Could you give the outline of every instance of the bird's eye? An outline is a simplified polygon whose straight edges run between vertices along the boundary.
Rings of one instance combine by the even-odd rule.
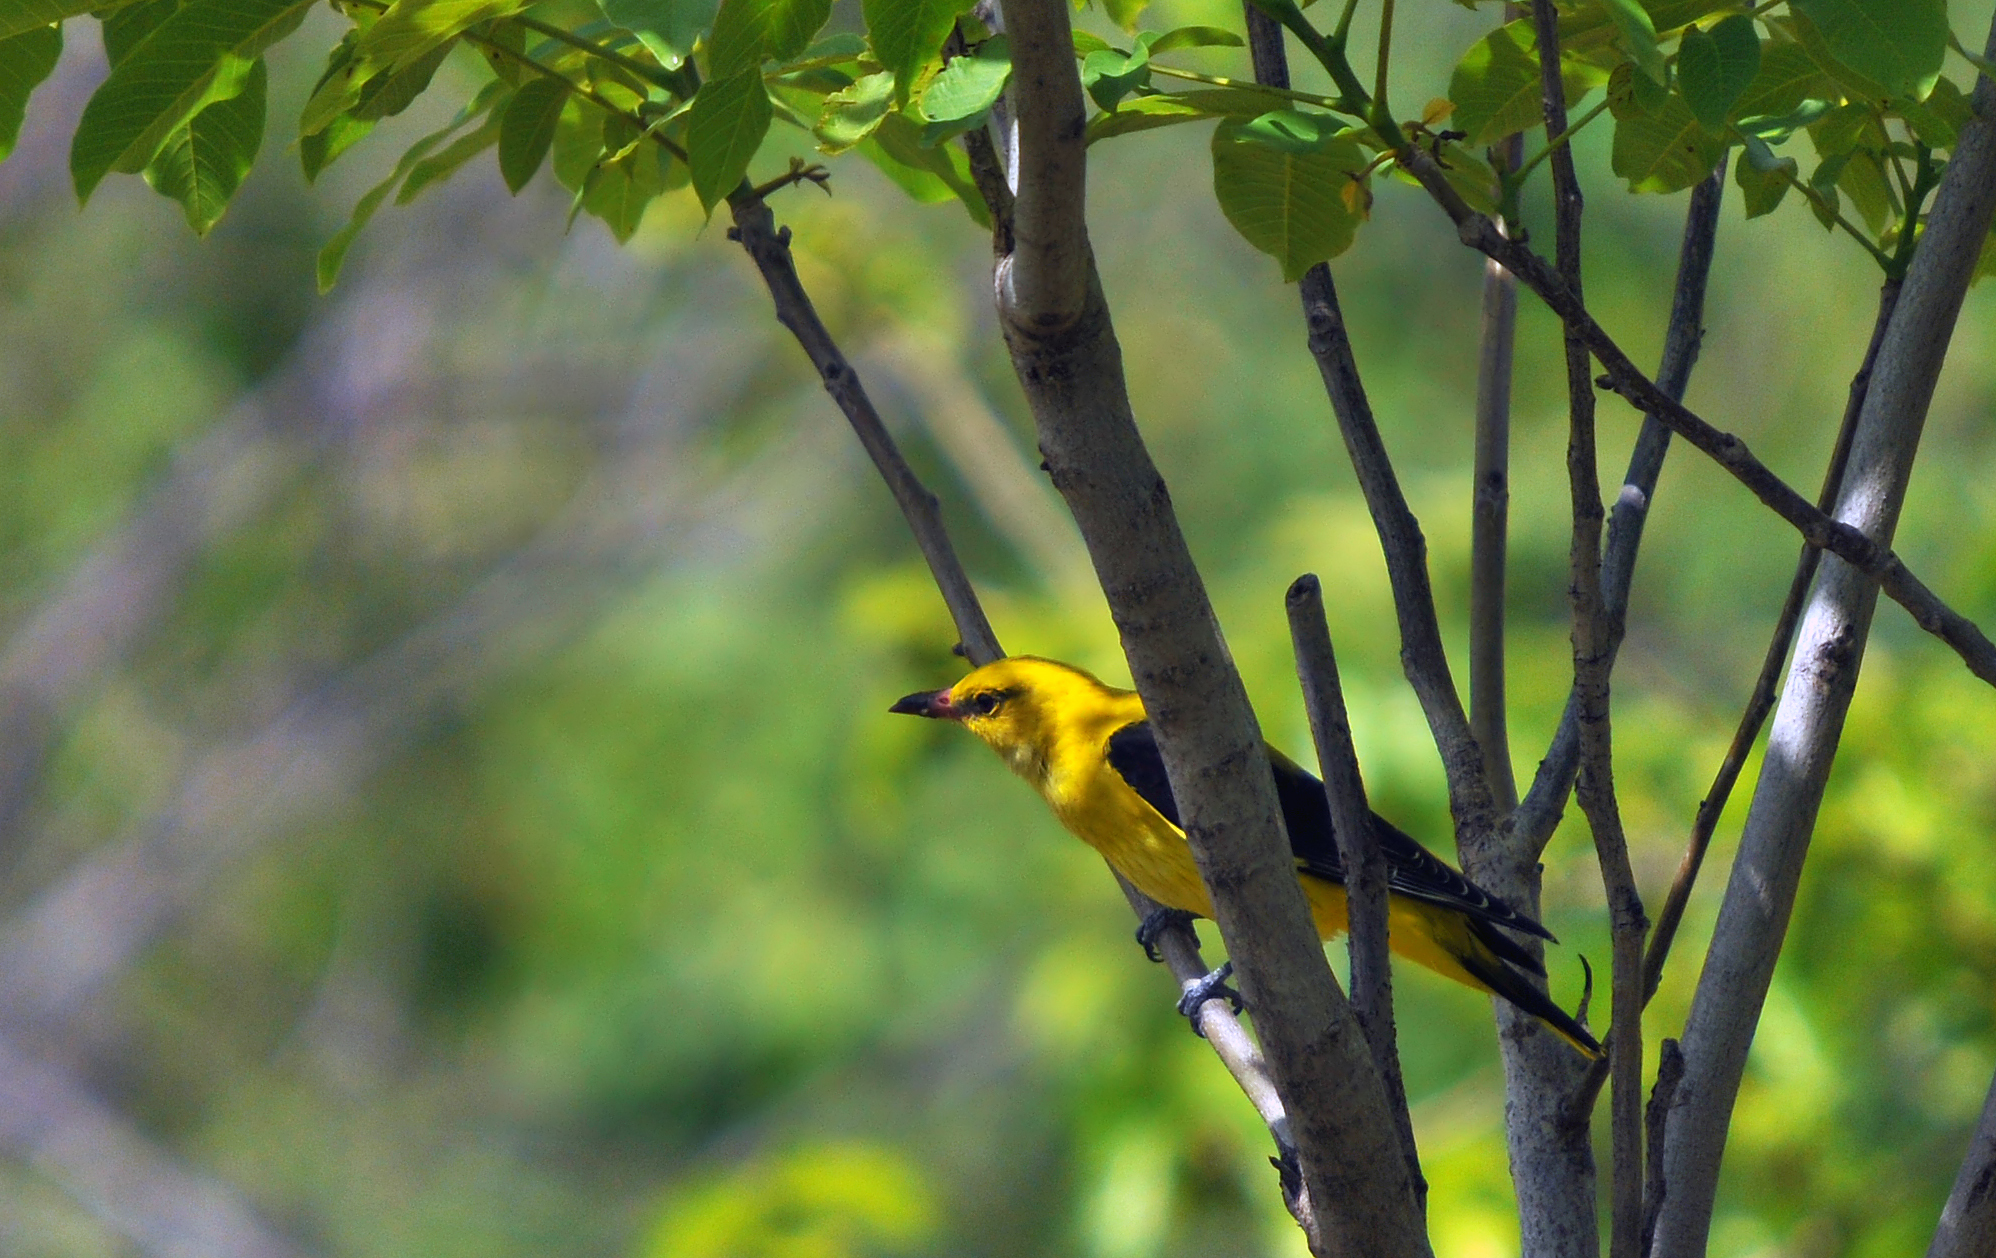
[[[1000,705],[1000,698],[995,692],[985,691],[971,697],[966,705],[973,714],[979,716],[987,716],[993,713]]]

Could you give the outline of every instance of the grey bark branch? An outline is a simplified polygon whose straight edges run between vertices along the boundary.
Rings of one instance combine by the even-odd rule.
[[[1673,399],[1682,400],[1702,345],[1705,294],[1714,252],[1718,214],[1723,197],[1725,166],[1722,162],[1710,177],[1693,188],[1687,213],[1664,348],[1657,376],[1658,387]],[[1654,415],[1645,415],[1610,517],[1601,574],[1602,598],[1609,619],[1611,656],[1618,650],[1624,634],[1634,571],[1644,527],[1671,438],[1671,430]],[[1560,820],[1581,759],[1577,701],[1571,694],[1557,731],[1512,822],[1513,834],[1535,855],[1543,851]]]
[[[1507,816],[1515,810],[1518,799],[1507,728],[1505,639],[1508,530],[1508,470],[1518,282],[1504,267],[1486,258],[1483,278],[1475,418],[1469,623],[1470,726],[1484,757],[1486,778],[1498,812]],[[1489,149],[1488,158],[1500,178],[1523,162],[1523,136],[1514,132]],[[1506,4],[1504,21],[1519,17],[1518,5]]]
[[[267,1223],[233,1188],[197,1171],[150,1141],[69,1072],[29,1055],[0,1035],[0,1149],[47,1175],[84,1208],[150,1258],[303,1258],[304,1250]]]
[[[1015,3],[998,5],[1013,48],[1013,73],[1008,93],[1017,151],[1010,175],[1014,193],[1011,250],[998,257],[994,278],[1000,315],[1008,322],[1048,335],[1070,327],[1095,303],[1091,290],[1094,266],[1085,226],[1086,114],[1080,80],[1075,68],[1069,14],[1045,4]],[[1058,47],[1062,57],[1038,55]]]
[[[1415,146],[1402,154],[1407,169],[1454,220],[1463,243],[1504,264],[1564,322],[1576,326],[1615,390],[1636,407],[1656,417],[1711,458],[1814,545],[1836,555],[1879,583],[1883,592],[1906,609],[1920,627],[1950,645],[1978,678],[1996,686],[1996,647],[1977,625],[1953,610],[1903,564],[1893,551],[1847,523],[1822,512],[1763,464],[1738,437],[1718,429],[1668,395],[1646,376],[1566,287],[1549,264],[1526,245],[1506,238],[1491,219],[1467,207],[1430,156]]]
[[[1792,645],[1805,600],[1819,566],[1822,551],[1804,545],[1753,690],[1712,785],[1698,807],[1684,855],[1662,907],[1644,961],[1644,999],[1646,1003],[1659,987],[1663,969],[1717,824],[1768,713],[1772,710],[1781,671]],[[1855,429],[1882,341],[1903,282],[1895,277],[1882,285],[1877,317],[1863,362],[1852,380],[1845,410],[1817,501],[1825,511],[1832,507],[1841,488]]]
[[[1576,792],[1592,832],[1609,909],[1612,945],[1612,1017],[1608,1047],[1613,1083],[1611,1103],[1611,1258],[1639,1258],[1643,1181],[1641,970],[1645,921],[1630,862],[1613,779],[1611,684],[1614,637],[1603,601],[1601,536],[1604,516],[1597,472],[1594,386],[1588,349],[1570,324],[1563,329],[1569,399],[1570,435],[1567,456],[1572,516],[1570,564],[1574,693],[1581,752]],[[1569,144],[1552,154],[1557,263],[1561,279],[1578,301],[1584,291],[1581,252],[1584,202]],[[1559,52],[1558,16],[1551,0],[1533,0],[1533,17],[1539,48],[1544,117],[1548,139],[1564,134],[1568,128]]]
[[[776,306],[779,320],[799,340],[897,500],[952,614],[967,658],[976,666],[1004,656],[941,519],[938,502],[907,465],[846,358],[817,315],[789,257],[787,229],[776,231],[767,205],[756,200],[735,205],[736,237],[754,259]],[[1214,998],[1193,1013],[1196,1024],[1286,1152],[1291,1147],[1287,1117],[1264,1060],[1225,1000]],[[1155,943],[1182,989],[1206,975],[1195,931],[1180,924],[1160,931]],[[1140,921],[1161,907],[1117,875],[1117,880]],[[1003,215],[997,215],[996,236],[1005,241]]]
[[[996,265],[997,307],[1016,371],[1034,413],[1045,463],[1082,532],[1154,730],[1187,834],[1251,1010],[1269,1068],[1287,1105],[1301,1175],[1315,1214],[1309,1240],[1318,1254],[1426,1254],[1429,1249],[1378,1076],[1359,1027],[1327,964],[1293,870],[1258,727],[1159,475],[1135,425],[1111,320],[1087,246],[1081,96],[1065,0],[1009,0],[1002,7],[1013,50],[1012,98],[1020,148],[1014,251]]]
[[[1388,868],[1371,824],[1371,814],[1353,743],[1319,580],[1308,573],[1292,583],[1285,600],[1297,672],[1327,797],[1346,887],[1352,1004],[1386,1089],[1388,1105],[1400,1137],[1417,1200],[1425,1211],[1427,1186],[1420,1167],[1397,1048],[1389,949]]]
[[[1516,845],[1501,841],[1481,752],[1454,686],[1439,630],[1426,564],[1425,540],[1399,486],[1360,379],[1328,267],[1319,265],[1307,272],[1300,287],[1311,348],[1387,560],[1402,645],[1402,665],[1427,717],[1446,774],[1463,867],[1486,889],[1528,912],[1538,912],[1540,883],[1535,852],[1521,858]],[[1540,1022],[1503,1001],[1492,1002],[1506,1071],[1506,1131],[1525,1251],[1537,1258],[1591,1258],[1598,1250],[1593,1152],[1585,1119],[1575,1123],[1567,1102],[1584,1075],[1584,1063]],[[1279,26],[1250,5],[1247,28],[1258,80],[1278,87],[1288,82]],[[1542,956],[1537,940],[1522,945]]]
[[[1663,1191],[1654,1248],[1664,1258],[1687,1258],[1704,1252],[1728,1127],[1750,1044],[1788,923],[1814,823],[1858,675],[1879,588],[1876,568],[1846,562],[1841,553],[1823,563],[1770,731],[1764,764],[1682,1041],[1686,1070],[1668,1114]],[[1838,525],[1864,538],[1873,555],[1888,554],[1931,398],[1996,201],[1996,82],[1979,80],[1970,99],[1977,117],[1961,130],[1885,337],[1853,440],[1849,466],[1835,512]],[[1986,46],[1996,54],[1996,25]]]
[[[1992,1082],[1981,1117],[1972,1137],[1969,1152],[1962,1163],[1929,1248],[1926,1258],[1984,1258],[1996,1250],[1996,1079]]]
[[[789,249],[789,229],[776,230],[769,206],[760,199],[745,198],[731,203],[734,225],[729,237],[738,241],[754,262],[772,298],[778,320],[794,336],[810,358],[828,392],[841,409],[900,507],[954,620],[969,659],[976,664],[992,662],[1004,654],[943,526],[938,498],[921,483],[905,461],[854,370],[818,316],[797,275]]]
[[[1506,712],[1505,649],[1510,412],[1517,306],[1517,281],[1500,264],[1486,260],[1484,270],[1474,449],[1469,635],[1470,723],[1484,760],[1486,778],[1497,810],[1507,815],[1517,807],[1516,782],[1510,759]],[[1521,154],[1521,137],[1513,134],[1491,154],[1502,170],[1516,166]]]

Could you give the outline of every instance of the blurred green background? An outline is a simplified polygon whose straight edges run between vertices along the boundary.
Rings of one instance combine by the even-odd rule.
[[[309,190],[285,144],[327,39],[298,38],[278,52],[265,160],[220,229],[196,243],[173,205],[123,177],[78,215],[64,169],[68,133],[102,66],[91,24],[78,22],[0,183],[0,1252],[31,1258],[148,1254],[753,1256],[1299,1254],[1252,1112],[1178,1018],[1102,865],[973,739],[884,711],[894,697],[959,676],[947,619],[892,505],[737,251],[680,196],[620,250],[545,180],[513,199],[485,162],[373,224],[333,296],[313,296],[312,256],[397,151],[452,104],[427,100]],[[1715,1255],[1898,1255],[1923,1248],[1996,1062],[1996,698],[1891,607],[1880,621],[1737,1115]],[[1402,678],[1383,567],[1286,290],[1211,204],[1202,127],[1131,136],[1096,149],[1090,211],[1138,408],[1271,739],[1307,756],[1280,601],[1288,580],[1321,573],[1374,804],[1449,853],[1439,764]],[[840,163],[833,195],[783,193],[806,282],[945,508],[1005,644],[1128,679],[1069,522],[1034,470],[1029,422],[988,313],[989,247],[958,206],[912,206],[863,163]],[[1728,478],[1680,448],[1658,489],[1618,679],[1619,784],[1644,893],[1658,902],[1763,651],[1798,543]],[[1336,270],[1375,407],[1423,524],[1452,647],[1462,642],[1479,263],[1412,190],[1384,182],[1371,223]],[[1813,492],[1874,310],[1876,270],[1797,205],[1749,223],[1725,214],[1693,405]],[[1515,1254],[1498,1057],[1485,999],[1403,969],[1399,1023],[1441,1255]],[[1566,693],[1564,416],[1557,328],[1528,298],[1520,326],[1513,498],[1513,758],[1528,777]],[[1900,550],[1961,611],[1996,623],[1996,287],[1972,293],[1929,424]],[[1590,298],[1641,360],[1659,348],[1684,198],[1633,200],[1608,181],[1605,128],[1585,135]],[[1606,962],[1605,911],[1586,831],[1574,814],[1546,855],[1555,993],[1578,999],[1581,954]],[[1435,2],[1402,14],[1398,92],[1434,94],[1488,18]],[[1652,1039],[1681,1025],[1751,780],[1736,799],[1649,1022]],[[1603,478],[1616,485],[1636,417],[1603,399]],[[1233,20],[1228,9],[1164,3],[1146,25]]]

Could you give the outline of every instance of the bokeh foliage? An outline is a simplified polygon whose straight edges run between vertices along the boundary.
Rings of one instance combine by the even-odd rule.
[[[613,156],[564,102],[537,182],[506,131],[526,87],[463,50],[424,70],[444,91],[342,126],[397,142],[303,157],[334,203],[267,161],[205,244],[187,242],[175,208],[111,180],[81,219],[65,201],[62,161],[99,55],[79,22],[7,168],[0,432],[0,621],[14,634],[251,388],[305,453],[247,520],[213,538],[130,652],[66,705],[7,852],[6,905],[17,911],[156,816],[193,760],[437,621],[550,535],[559,564],[605,568],[509,615],[574,614],[524,652],[469,638],[476,678],[399,720],[336,796],[231,860],[85,1018],[42,1039],[171,1154],[233,1183],[279,1228],[325,1255],[1209,1254],[1295,1252],[1252,1113],[1178,1021],[1101,866],[978,746],[883,711],[893,696],[955,677],[949,626],[895,514],[747,272],[687,193],[627,135]],[[1734,1130],[1715,1253],[1888,1254],[1923,1243],[1996,1060],[1996,701],[1891,609],[1883,612]],[[1323,574],[1368,780],[1381,810],[1446,850],[1441,775],[1399,673],[1385,578],[1285,290],[1204,192],[1207,140],[1189,125],[1097,145],[1091,207],[1137,402],[1271,737],[1304,751],[1279,593],[1303,569]],[[1100,597],[1007,520],[993,484],[1032,467],[1025,419],[986,313],[987,243],[961,210],[908,204],[906,189],[954,198],[949,177],[895,157],[906,59],[844,103],[882,113],[824,200],[808,187],[783,194],[806,282],[940,491],[1007,644],[1121,673]],[[1791,535],[1721,475],[1680,450],[1658,493],[1617,690],[1621,789],[1644,891],[1659,893],[1756,664],[1795,549]],[[1379,178],[1372,217],[1338,267],[1368,384],[1427,531],[1446,623],[1461,641],[1477,265],[1411,191]],[[1815,478],[1869,323],[1874,261],[1794,208],[1766,221],[1725,220],[1706,350],[1690,399],[1800,484]],[[1514,1252],[1496,1052],[1483,1001],[1405,970],[1399,1022],[1443,1254]],[[1528,771],[1565,695],[1564,409],[1555,327],[1525,312],[1513,494],[1515,759]],[[1983,624],[1996,618],[1992,308],[1979,291],[1964,316],[1901,537],[1907,560]],[[1681,198],[1596,198],[1591,300],[1632,349],[1659,339]],[[49,1256],[130,1252],[45,1163],[0,1168],[0,1249]],[[334,299],[308,300],[321,246],[402,145],[504,95],[458,129],[500,152],[437,188],[456,141],[437,140],[381,192],[435,191],[371,224]],[[1578,995],[1577,953],[1606,958],[1605,917],[1583,826],[1568,824],[1547,855],[1555,991]],[[904,336],[971,384],[1012,438],[1016,469],[962,461],[894,348]],[[1444,83],[1489,16],[1408,6],[1398,81]],[[232,70],[291,116],[322,90],[298,40]],[[1650,1022],[1653,1036],[1680,1023],[1721,878],[1708,877]],[[699,17],[632,4],[630,55],[663,65],[692,48]],[[1627,143],[1598,127],[1579,137],[1583,173],[1605,186]],[[1236,23],[1231,10],[1190,3],[1144,14],[1166,31]],[[1634,432],[1631,415],[1604,413],[1605,460]],[[342,37],[322,13],[300,28],[325,47]],[[1223,74],[1239,54],[1185,46]],[[1845,164],[1815,192],[1850,197]]]

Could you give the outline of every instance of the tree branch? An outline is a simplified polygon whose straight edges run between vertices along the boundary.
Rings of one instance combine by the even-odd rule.
[[[1323,1254],[1426,1254],[1427,1243],[1387,1110],[1385,1094],[1356,1020],[1330,972],[1297,881],[1269,775],[1258,770],[1266,748],[1158,472],[1134,423],[1110,315],[1089,254],[1081,193],[1085,153],[1079,85],[1065,0],[1010,0],[1002,6],[1013,51],[1013,102],[1020,147],[1015,251],[997,261],[998,308],[1014,367],[1033,410],[1046,465],[1081,529],[1153,727],[1186,831],[1256,1023],[1270,1071],[1285,1099],[1304,1184],[1316,1212],[1312,1248]]]
[[[269,1226],[232,1186],[192,1169],[149,1140],[69,1072],[30,1056],[0,1035],[0,1149],[43,1172],[89,1212],[151,1258],[199,1254],[207,1258],[302,1258],[304,1250]]]
[[[1508,814],[1517,807],[1516,781],[1510,761],[1505,692],[1506,583],[1510,417],[1517,306],[1517,281],[1504,267],[1486,259],[1482,293],[1482,312],[1475,420],[1469,630],[1470,724],[1484,760],[1485,777],[1498,812]],[[1522,137],[1515,134],[1500,142],[1491,155],[1499,173],[1514,167],[1522,150]]]
[[[1996,686],[1996,646],[1977,626],[1950,608],[1908,569],[1893,552],[1845,522],[1826,516],[1766,467],[1737,436],[1719,430],[1669,396],[1641,372],[1544,261],[1525,244],[1505,238],[1493,220],[1467,207],[1430,155],[1413,146],[1400,155],[1406,167],[1455,221],[1462,242],[1505,265],[1563,321],[1576,326],[1613,388],[1636,407],[1655,416],[1717,462],[1814,545],[1830,551],[1879,583],[1884,593],[1905,607],[1923,629],[1947,642],[1978,677]]]
[[[1319,581],[1308,573],[1292,583],[1285,600],[1297,670],[1328,802],[1346,889],[1352,1004],[1386,1089],[1388,1104],[1401,1140],[1418,1204],[1425,1211],[1427,1185],[1420,1166],[1397,1049],[1388,932],[1388,870],[1371,822],[1371,814],[1354,748]]]
[[[1481,751],[1457,695],[1442,642],[1426,565],[1425,539],[1399,485],[1360,378],[1329,269],[1321,264],[1307,271],[1300,287],[1310,345],[1382,546],[1394,595],[1403,668],[1421,704],[1444,765],[1462,865],[1481,886],[1527,912],[1538,912],[1539,877],[1535,855],[1522,860],[1498,836],[1495,811]],[[1567,1103],[1585,1070],[1578,1057],[1539,1021],[1497,1000],[1493,1007],[1507,1074],[1507,1137],[1526,1253],[1554,1258],[1592,1258],[1598,1249],[1593,1155],[1585,1118],[1575,1124]],[[1278,25],[1250,2],[1246,25],[1258,78],[1277,86],[1289,81]],[[1528,939],[1522,945],[1541,956],[1542,946]]]
[[[1927,1252],[1927,1258],[1980,1258],[1996,1250],[1996,1080],[1992,1080],[1985,1106]]]
[[[1772,709],[1781,670],[1788,657],[1806,598],[1823,552],[1804,545],[1752,693],[1710,789],[1698,807],[1685,853],[1660,912],[1644,963],[1644,1003],[1654,995],[1713,833],[1767,715]],[[1904,281],[1889,278],[1881,288],[1878,313],[1864,359],[1851,384],[1846,406],[1818,500],[1819,507],[1828,511],[1840,492],[1855,429],[1882,341]]]
[[[1094,269],[1085,227],[1086,114],[1066,9],[1016,1],[999,5],[1013,50],[1013,74],[1008,93],[1016,135],[1017,155],[1011,181],[1015,190],[1012,249],[999,257],[994,279],[1000,313],[1004,320],[1046,335],[1072,326],[1092,302],[1089,290]]]
[[[1643,1181],[1641,970],[1645,921],[1630,862],[1613,780],[1611,705],[1612,633],[1601,589],[1603,511],[1597,472],[1594,387],[1587,348],[1570,324],[1563,329],[1569,399],[1570,433],[1567,458],[1572,517],[1570,564],[1574,682],[1581,750],[1577,793],[1592,832],[1610,912],[1612,947],[1612,1019],[1608,1046],[1612,1068],[1611,1258],[1639,1258]],[[1578,301],[1583,291],[1581,240],[1584,202],[1569,145],[1560,145],[1551,155],[1559,276]],[[1567,133],[1567,121],[1559,51],[1558,16],[1551,0],[1533,0],[1533,19],[1538,41],[1545,122],[1548,137]]]
[[[900,507],[955,622],[966,653],[974,665],[1002,658],[1004,653],[943,527],[938,498],[921,483],[900,453],[855,372],[823,324],[798,277],[789,251],[789,229],[776,230],[772,213],[761,198],[744,197],[730,201],[734,224],[728,235],[742,245],[761,274],[774,303],[778,321],[792,333],[811,360],[828,392],[839,406]]]
[[[1657,379],[1659,388],[1673,399],[1682,400],[1702,344],[1705,293],[1714,252],[1717,220],[1724,192],[1724,163],[1693,189],[1687,214],[1671,308]],[[1602,600],[1609,619],[1611,661],[1623,638],[1635,564],[1654,490],[1670,444],[1671,430],[1654,415],[1645,415],[1610,520],[1601,573]],[[1571,694],[1558,729],[1511,826],[1516,841],[1537,858],[1557,827],[1581,759],[1577,701]]]
[[[1654,1250],[1664,1258],[1701,1254],[1705,1248],[1727,1131],[1753,1032],[1786,930],[1814,822],[1858,675],[1879,588],[1874,572],[1838,557],[1825,560],[1805,617],[1769,738],[1767,754],[1682,1042],[1686,1068],[1669,1113],[1662,1198]],[[1887,556],[1931,398],[1996,201],[1996,83],[1982,79],[1971,97],[1977,118],[1962,128],[1886,334],[1853,440],[1848,474],[1836,508],[1836,522]],[[1996,54],[1996,24],[1986,45]]]
[[[759,200],[733,203],[737,238],[754,259],[776,305],[779,321],[797,337],[896,498],[952,614],[967,657],[974,665],[992,662],[1003,654],[942,522],[936,499],[908,467],[849,363],[817,315],[790,259],[787,229],[773,231],[773,216]],[[1201,1032],[1267,1124],[1285,1156],[1293,1151],[1288,1118],[1262,1057],[1224,999],[1213,998],[1193,1013]],[[1155,943],[1182,990],[1206,975],[1196,933],[1188,926],[1172,926],[1160,932]],[[1145,920],[1161,906],[1117,875],[1117,879],[1139,920]],[[1307,1193],[1291,1205],[1309,1209]]]

